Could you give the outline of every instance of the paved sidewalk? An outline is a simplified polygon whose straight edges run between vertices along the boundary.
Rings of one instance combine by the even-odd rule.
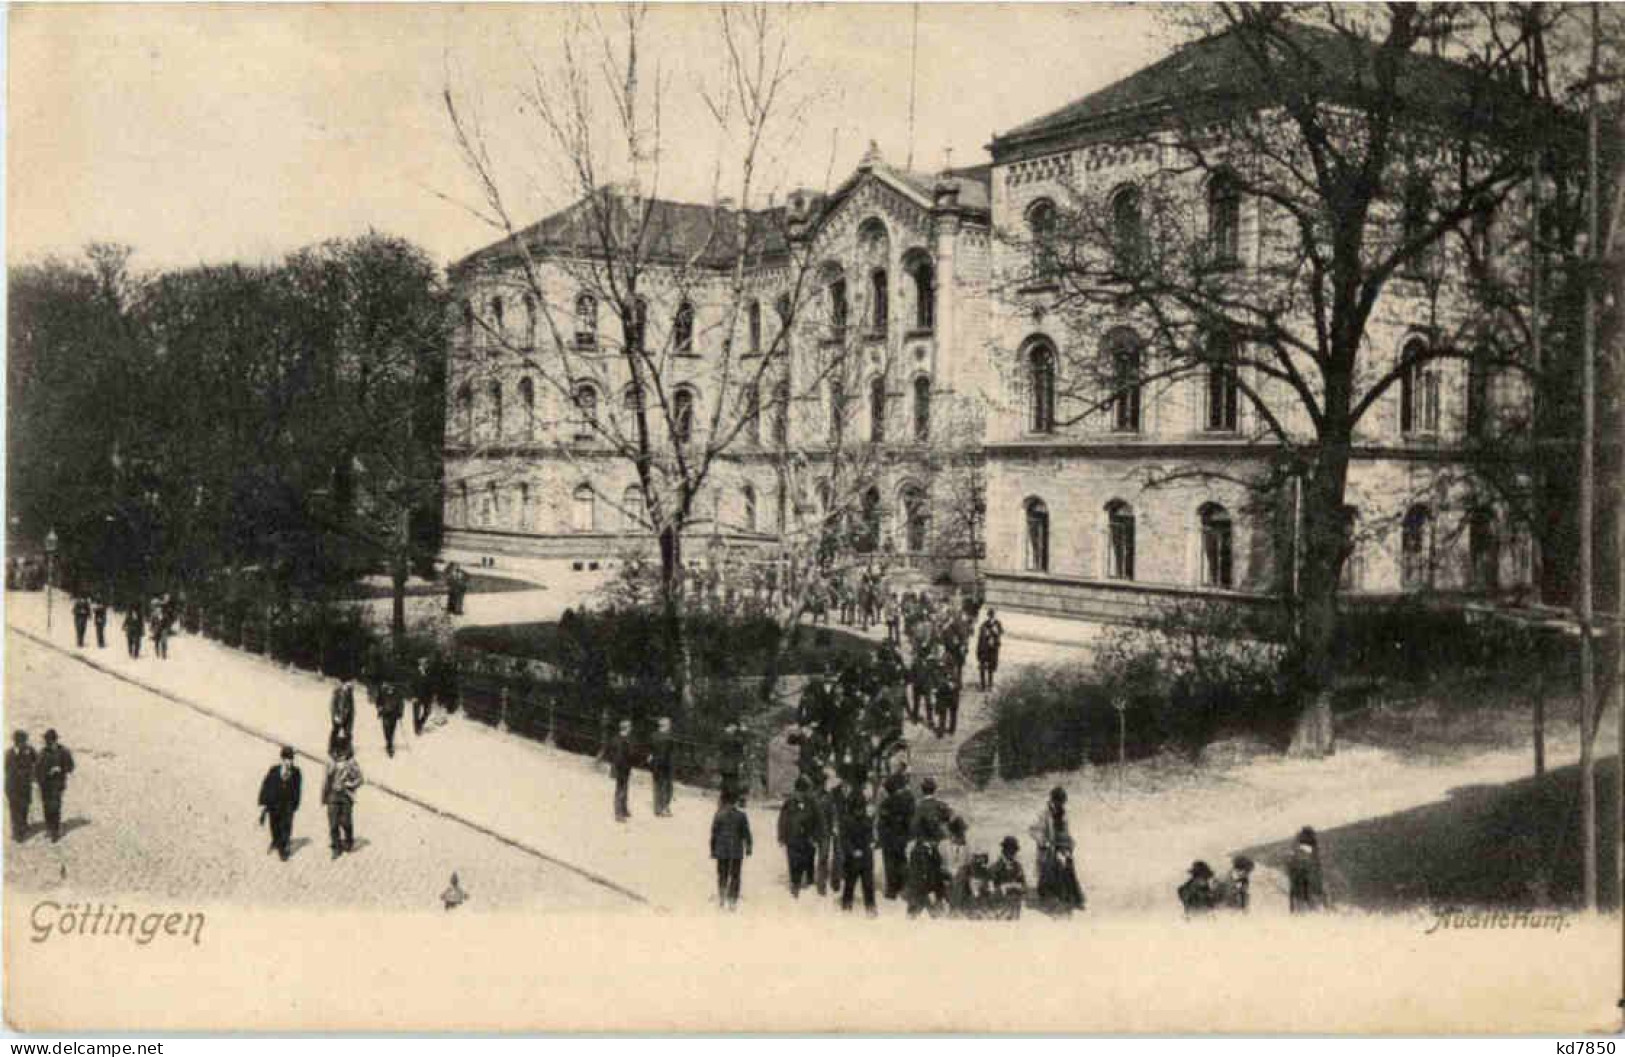
[[[709,854],[709,827],[715,804],[714,793],[678,786],[671,819],[656,819],[651,814],[652,787],[646,770],[633,774],[631,822],[618,824],[612,819],[612,782],[605,768],[592,760],[494,730],[459,716],[417,738],[403,722],[393,760],[384,755],[381,730],[364,690],[360,690],[355,734],[358,759],[370,783],[623,888],[659,908],[685,912],[708,907],[714,895],[715,873]],[[311,758],[324,759],[328,728],[327,702],[334,681],[220,645],[201,636],[180,634],[172,642],[168,660],[130,659],[112,634],[106,649],[76,649],[65,600],[59,598],[50,643],[110,673],[183,700],[239,727],[292,745]],[[745,865],[745,908],[796,909],[787,891],[787,866],[776,840],[776,807],[755,799],[749,812],[757,852]],[[32,636],[46,638],[45,596],[38,593],[7,594],[7,625]],[[801,909],[808,913],[828,911],[803,897]]]

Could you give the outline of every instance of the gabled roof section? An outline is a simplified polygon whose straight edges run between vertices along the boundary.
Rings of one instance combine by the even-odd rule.
[[[995,137],[991,149],[996,156],[1013,147],[1063,134],[1157,115],[1204,100],[1263,106],[1276,101],[1259,75],[1257,61],[1248,53],[1243,28],[1232,28],[1185,45],[1167,57],[1097,91]],[[1515,86],[1495,80],[1458,62],[1409,50],[1401,55],[1397,83],[1400,98],[1418,118],[1447,115],[1487,123],[1528,120],[1538,107]],[[1268,33],[1279,64],[1294,80],[1319,85],[1324,98],[1356,101],[1375,88],[1374,74],[1378,43],[1324,28],[1284,20]]]
[[[738,210],[727,207],[680,202],[666,199],[642,199],[606,188],[598,201],[586,198],[516,233],[472,253],[450,266],[454,274],[478,264],[514,256],[522,244],[541,256],[602,257],[608,252],[630,253],[634,239],[642,232],[642,259],[651,262],[691,265],[708,268],[732,267],[739,254]],[[746,212],[745,249],[753,262],[777,260],[787,253],[784,207]]]

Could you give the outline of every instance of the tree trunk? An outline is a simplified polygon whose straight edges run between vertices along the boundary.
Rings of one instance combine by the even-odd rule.
[[[406,586],[408,581],[410,560],[410,507],[403,503],[398,510],[391,559],[392,599],[391,632],[392,642],[398,654],[404,644],[406,633]]]
[[[1294,630],[1292,673],[1295,691],[1303,703],[1289,747],[1290,755],[1319,758],[1331,755],[1336,747],[1330,688],[1335,671],[1334,649],[1337,624],[1339,579],[1348,544],[1348,528],[1343,506],[1347,467],[1347,446],[1324,445],[1313,474],[1303,483],[1301,522],[1295,534],[1298,566],[1297,626]]]
[[[681,611],[682,570],[682,542],[680,533],[674,526],[666,526],[661,531],[659,539],[661,567],[661,594],[668,653],[672,660],[672,676],[676,695],[684,714],[689,712],[693,702],[690,652]]]

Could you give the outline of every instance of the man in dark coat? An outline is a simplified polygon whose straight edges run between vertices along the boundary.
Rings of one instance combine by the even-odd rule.
[[[322,801],[328,812],[331,852],[334,859],[345,852],[354,850],[354,807],[359,789],[364,783],[364,777],[347,742],[339,744],[334,752],[325,775],[322,790]]]
[[[131,658],[138,659],[140,655],[141,647],[145,631],[145,623],[140,602],[130,602],[123,621],[123,628],[126,637],[128,653]]]
[[[1294,851],[1287,865],[1289,888],[1289,909],[1291,913],[1306,913],[1319,911],[1326,907],[1322,864],[1318,848],[1318,838],[1313,828],[1305,825],[1296,837]]]
[[[908,866],[908,846],[915,809],[915,798],[908,788],[906,775],[892,774],[885,781],[886,795],[882,798],[878,811],[877,829],[884,870],[883,894],[885,899],[894,899],[904,891]]]
[[[93,620],[98,648],[105,648],[105,635],[108,618],[108,606],[105,600],[99,597],[93,601],[92,610]]]
[[[1209,865],[1204,861],[1199,860],[1192,863],[1187,880],[1178,887],[1177,894],[1187,918],[1205,915],[1211,912],[1219,902],[1214,883],[1214,873]]]
[[[72,604],[72,613],[76,638],[76,644],[77,648],[83,648],[91,614],[91,607],[89,601],[83,595],[75,597]]]
[[[610,747],[609,757],[615,782],[614,809],[616,821],[623,822],[630,818],[628,798],[629,784],[634,762],[634,751],[631,739],[631,721],[623,720],[619,723],[617,735]]]
[[[936,781],[928,776],[921,783],[922,797],[916,806],[910,824],[910,836],[914,839],[908,860],[908,875],[905,887],[910,917],[918,915],[921,911],[945,903],[949,879],[943,865],[940,843],[948,834],[953,815],[951,809],[936,796]]]
[[[870,916],[876,916],[873,845],[874,837],[874,817],[862,788],[849,779],[844,785],[840,798],[841,812],[838,831],[837,846],[842,867],[843,887],[841,906],[843,910],[851,910],[857,885],[861,882],[866,910]]]
[[[745,741],[742,729],[737,723],[729,723],[724,728],[718,751],[718,769],[722,788],[735,794],[737,800],[743,801],[745,794],[744,764],[746,752]]]
[[[1232,859],[1232,868],[1226,878],[1218,885],[1218,904],[1221,909],[1246,912],[1250,904],[1250,878],[1255,866],[1251,857],[1239,855]]]
[[[391,681],[385,680],[379,684],[375,703],[375,707],[383,729],[387,756],[394,757],[394,738],[398,724],[404,713],[404,704],[398,687]]]
[[[725,789],[721,795],[721,804],[713,819],[710,842],[711,855],[716,863],[719,907],[730,910],[736,908],[740,894],[743,859],[752,853],[752,838],[748,817],[736,804],[736,796]]]
[[[355,707],[353,685],[349,680],[344,680],[334,689],[330,698],[330,711],[331,727],[328,750],[330,756],[334,755],[334,750],[341,744],[353,745],[353,727],[355,715]]]
[[[38,757],[33,747],[29,745],[27,732],[18,729],[14,734],[14,745],[7,750],[5,771],[7,800],[10,813],[12,840],[20,842],[26,838],[29,812],[31,804]]]
[[[412,686],[413,701],[412,708],[412,721],[415,735],[421,735],[431,714],[435,688],[430,662],[426,655],[418,659]]]
[[[839,825],[839,804],[833,772],[826,771],[812,779],[817,787],[813,798],[820,815],[819,837],[815,842],[815,881],[819,895],[826,895],[833,888],[838,895],[842,883],[834,857],[836,831]]]
[[[69,775],[74,771],[74,760],[66,746],[60,744],[55,729],[45,731],[44,747],[39,754],[36,763],[36,777],[39,785],[47,830],[53,842],[59,841],[61,833],[62,800]]]
[[[656,730],[651,742],[648,764],[653,784],[653,809],[656,817],[670,817],[674,786],[675,748],[670,717],[658,717]]]
[[[992,690],[1002,647],[1003,628],[994,611],[990,609],[978,633],[976,650],[978,662],[979,688],[985,692]]]
[[[804,775],[796,779],[794,792],[786,799],[778,818],[778,841],[786,849],[792,897],[798,898],[802,886],[814,884],[816,845],[822,826],[822,817],[810,794],[810,783]]]
[[[294,750],[290,747],[282,747],[279,763],[271,767],[262,781],[258,801],[261,811],[260,818],[262,823],[269,822],[271,834],[270,850],[275,850],[283,861],[289,860],[291,833],[294,815],[300,805],[302,786],[302,774],[294,762]]]

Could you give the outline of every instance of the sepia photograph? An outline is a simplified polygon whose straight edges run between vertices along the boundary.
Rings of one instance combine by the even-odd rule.
[[[1625,51],[1625,7],[1576,3],[15,3],[6,11],[5,782],[3,1016],[12,1036],[594,1034],[1616,1036],[1625,1006],[1625,620]]]

